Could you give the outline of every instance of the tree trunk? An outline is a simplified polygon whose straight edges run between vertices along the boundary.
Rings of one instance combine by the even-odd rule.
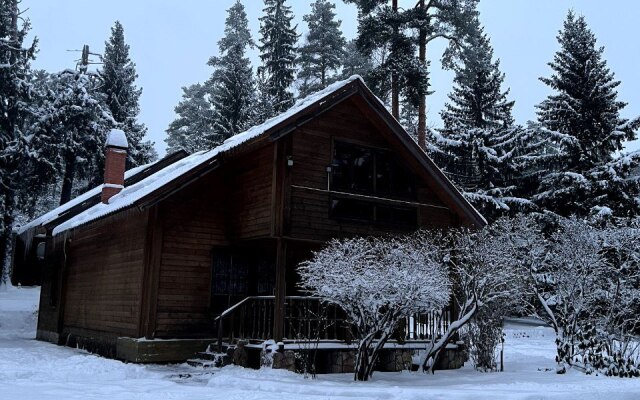
[[[73,154],[67,154],[65,164],[65,170],[63,179],[63,183],[61,191],[60,205],[64,204],[71,200],[72,191],[75,172],[75,158]]]
[[[3,203],[2,228],[0,232],[0,284],[6,284],[9,279],[9,264],[11,249],[11,245],[13,221],[13,215],[15,206],[15,202],[14,198],[15,194],[13,189],[5,188],[2,203]]]
[[[398,75],[397,71],[393,71],[391,77],[392,102],[392,114],[396,120],[400,121],[399,106],[399,90]],[[392,9],[395,14],[398,10],[398,0],[392,0]],[[398,35],[398,29],[397,24],[394,28],[394,34]]]
[[[426,150],[426,93],[421,93],[419,98],[418,115],[418,145],[424,150]],[[426,68],[426,30],[421,27],[419,33],[419,61],[422,66]],[[421,12],[425,12],[425,0],[420,0],[419,4]]]

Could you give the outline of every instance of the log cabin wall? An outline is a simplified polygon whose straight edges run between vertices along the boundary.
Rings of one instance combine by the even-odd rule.
[[[229,237],[234,240],[242,240],[267,237],[271,234],[271,218],[274,146],[271,144],[252,151],[248,154],[234,159],[223,167],[229,190],[227,194],[229,201],[230,220],[229,225]]]
[[[97,342],[87,346],[115,346],[115,339],[120,336],[138,337],[142,286],[142,274],[144,266],[144,252],[146,225],[146,213],[135,210],[130,210],[83,228],[73,234],[67,246],[66,263],[64,267],[63,294],[60,300],[63,307],[63,337],[94,338]],[[92,351],[104,353],[103,349],[94,347]]]
[[[382,132],[367,119],[359,110],[351,100],[347,100],[303,126],[293,133],[292,157],[294,162],[291,172],[291,211],[288,236],[297,239],[318,240],[325,241],[335,237],[354,235],[377,235],[395,232],[406,232],[411,227],[397,227],[339,220],[330,218],[330,202],[333,194],[327,190],[329,175],[327,171],[333,160],[333,144],[335,140],[355,143],[374,148],[388,149],[396,153],[399,159],[412,159],[390,132]],[[458,221],[455,217],[436,196],[423,179],[418,179],[416,183],[416,199],[412,202],[434,205],[432,206],[417,206],[417,227],[442,227],[454,225]],[[413,165],[407,163],[407,167],[414,171],[423,169],[412,160]]]
[[[162,223],[162,243],[155,327],[155,338],[201,337],[212,336],[214,326],[210,309],[212,257],[212,248],[219,246],[226,246],[243,240],[270,236],[272,169],[273,146],[266,146],[247,155],[229,161],[162,203],[159,219]]]

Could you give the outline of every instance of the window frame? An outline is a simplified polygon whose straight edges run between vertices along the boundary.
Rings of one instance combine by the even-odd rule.
[[[366,144],[361,141],[347,138],[332,136],[331,145],[331,171],[329,174],[329,192],[340,192],[358,194],[398,200],[413,201],[417,200],[417,176],[390,148]],[[372,165],[372,176],[371,191],[359,190],[354,190],[347,188],[336,188],[334,181],[334,169],[338,167],[335,163],[337,147],[340,144],[345,144],[349,146],[357,146],[371,151],[372,157],[371,161]],[[384,153],[390,156],[389,158],[398,167],[410,175],[411,195],[405,195],[394,193],[393,188],[387,193],[380,193],[378,189],[378,179],[377,175],[378,163],[379,158],[377,153]],[[393,176],[389,177],[390,186],[393,187]]]

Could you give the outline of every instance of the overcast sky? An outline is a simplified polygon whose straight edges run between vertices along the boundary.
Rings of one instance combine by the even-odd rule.
[[[137,84],[143,88],[140,119],[149,127],[149,138],[154,141],[160,154],[164,154],[165,129],[174,118],[174,108],[181,97],[181,87],[206,80],[212,71],[206,64],[209,57],[217,53],[217,41],[222,37],[226,11],[236,0],[148,1],[122,0],[97,1],[77,0],[23,0],[22,6],[32,23],[32,35],[39,37],[39,52],[33,66],[52,72],[74,67],[80,53],[70,51],[88,43],[92,52],[102,53],[114,21],[121,20],[139,76]],[[629,103],[622,115],[629,117],[640,115],[640,42],[636,36],[640,3],[634,0],[480,0],[481,20],[491,38],[495,56],[501,59],[501,68],[506,74],[506,87],[511,88],[510,98],[516,101],[514,112],[516,120],[521,123],[535,118],[535,107],[549,92],[537,77],[550,75],[548,64],[558,47],[556,37],[569,8],[585,16],[590,27],[596,35],[611,69],[622,83],[619,89],[619,99]],[[452,74],[441,70],[439,60],[445,44],[437,42],[427,49],[431,62],[431,84],[436,93],[427,99],[430,125],[437,126],[440,122],[438,115],[451,87]],[[345,36],[352,39],[357,32],[356,8],[335,0]],[[258,41],[259,18],[263,7],[263,0],[243,0],[254,37]],[[295,14],[299,34],[308,30],[301,17],[309,12],[311,0],[289,0]],[[416,0],[400,0],[400,7],[414,5]],[[259,63],[257,51],[252,51],[251,56],[255,67]]]

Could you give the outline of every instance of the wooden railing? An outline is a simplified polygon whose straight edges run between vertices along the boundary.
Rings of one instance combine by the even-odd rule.
[[[328,340],[351,341],[351,328],[348,323],[344,311],[337,306],[323,303],[318,298],[302,296],[287,296],[285,300],[284,340]],[[215,318],[218,335],[218,346],[221,350],[224,339],[231,343],[236,339],[259,340],[273,339],[274,312],[275,296],[252,296],[244,299],[228,309]],[[451,319],[450,311],[446,309],[441,312],[436,312],[416,314],[406,319],[401,325],[399,334],[405,341],[428,340],[434,336],[439,337],[448,329]]]

